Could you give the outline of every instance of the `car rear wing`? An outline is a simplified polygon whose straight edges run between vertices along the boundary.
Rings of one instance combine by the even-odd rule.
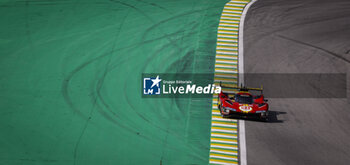
[[[221,80],[220,83],[220,87],[226,88],[237,89],[240,91],[261,91],[262,94],[263,90],[263,88],[262,84],[260,88],[254,88],[248,87],[241,85],[242,86],[232,85],[227,84],[223,85],[221,84]]]

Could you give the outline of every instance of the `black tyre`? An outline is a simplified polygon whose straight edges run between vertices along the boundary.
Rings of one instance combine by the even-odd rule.
[[[260,121],[262,121],[267,122],[268,120],[268,113],[264,115],[260,115],[259,117]]]

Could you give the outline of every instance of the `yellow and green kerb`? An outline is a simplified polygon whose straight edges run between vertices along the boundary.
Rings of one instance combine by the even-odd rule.
[[[233,0],[226,3],[226,4],[223,10],[218,28],[217,44],[216,51],[214,84],[218,85],[221,84],[230,86],[238,84],[238,68],[239,32],[240,22],[243,11],[245,7],[251,0]],[[238,121],[235,119],[222,118],[218,109],[218,95],[213,95],[212,108],[211,134],[210,143],[210,153],[209,164],[239,164]],[[234,93],[234,90],[226,88],[222,88],[223,91],[227,93]]]

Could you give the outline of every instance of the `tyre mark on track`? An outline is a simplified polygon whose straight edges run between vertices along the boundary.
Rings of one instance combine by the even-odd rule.
[[[130,100],[129,100],[127,96],[126,98],[128,101],[130,107],[132,107],[132,108],[137,115],[145,121],[150,124],[157,128],[161,129],[161,130],[165,131],[167,130],[163,130],[163,128],[153,123],[145,117],[140,113],[138,113],[132,105]],[[114,0],[110,0],[112,1],[126,6],[135,9],[135,10],[143,15],[152,22],[154,23],[155,21],[149,16],[141,10],[137,8],[136,7],[126,3]],[[173,39],[171,39],[169,35],[163,32],[161,28],[160,31],[164,34],[165,38],[169,40],[171,42],[166,46],[174,46],[178,49],[182,50]],[[143,36],[149,32],[147,29]],[[154,28],[158,28],[160,27],[154,26],[152,27]],[[142,42],[144,42],[144,36],[142,39]],[[157,55],[156,53],[152,56],[156,56]],[[165,47],[161,48],[164,49]],[[176,132],[173,133],[176,134]],[[159,51],[161,51],[160,49]],[[125,85],[127,85],[126,83]]]
[[[345,62],[350,63],[350,60],[349,60],[344,57],[340,55],[325,49],[308,43],[305,43],[305,42],[294,39],[281,35],[276,35],[281,38],[298,44],[304,46],[310,47],[310,48],[318,50],[326,53],[327,54],[339,59]]]
[[[160,27],[157,27],[168,22],[172,20],[174,20],[182,17],[185,16],[197,13],[203,11],[213,8],[218,8],[216,7],[211,7],[207,8],[198,10],[194,10],[187,12],[176,15],[169,18],[165,19],[153,24],[153,25],[146,30],[142,37],[142,41],[144,41],[148,33],[152,31],[152,30]],[[177,49],[178,48],[177,44],[170,38],[168,38],[169,41],[174,44],[174,47],[175,45]]]
[[[112,49],[107,55],[106,57],[109,57],[108,61],[106,62],[106,66],[104,72],[103,72],[101,77],[97,82],[95,89],[92,91],[94,99],[93,105],[87,120],[86,121],[83,129],[76,143],[74,150],[74,156],[73,154],[74,161],[74,165],[76,164],[78,150],[81,140],[83,137],[90,121],[91,121],[92,115],[94,112],[96,108],[101,109],[98,111],[103,117],[105,113],[101,113],[102,109],[98,107],[97,100],[99,100],[103,103],[105,103],[103,97],[102,97],[100,92],[106,76],[109,71],[107,69],[110,64],[113,54],[115,53],[116,43],[118,39],[118,37],[124,24],[125,20],[128,16],[130,10],[128,10],[126,15],[123,17],[122,21],[117,30],[117,33],[115,37],[113,42]],[[108,106],[105,107],[111,112],[114,112],[110,110]],[[120,125],[119,122],[118,125]],[[107,118],[110,119],[112,118]]]
[[[66,102],[70,107],[73,111],[83,118],[87,118],[86,117],[75,105],[72,100],[72,99],[69,94],[69,86],[70,82],[74,76],[86,67],[91,64],[109,55],[111,53],[109,52],[106,53],[102,55],[85,62],[80,65],[73,70],[66,76],[62,82],[62,88],[61,86],[62,91],[61,92]]]
[[[112,53],[110,52],[106,52],[100,56],[96,57],[81,64],[74,69],[66,76],[62,82],[61,88],[61,92],[64,98],[65,102],[69,105],[72,110],[80,116],[85,119],[86,117],[75,105],[72,101],[72,99],[69,94],[69,89],[70,81],[82,70],[88,66],[106,57]],[[182,32],[184,31],[177,31],[179,32],[174,32],[174,33],[163,36],[153,39],[147,40],[131,45],[130,45],[116,49],[116,51],[120,51],[121,50],[134,48],[139,46],[140,45],[150,43],[159,40],[163,39],[163,38],[172,36]]]
[[[150,5],[163,10],[167,12],[168,14],[172,14],[172,12],[171,12],[167,9],[161,6],[154,3],[152,3],[146,2],[142,0],[137,0],[137,1]]]
[[[159,39],[166,38],[171,41],[172,41],[170,37],[184,32],[185,31],[180,31],[170,34],[165,34],[161,37],[155,39],[147,40],[142,39],[142,42],[122,48],[115,49],[100,56],[87,61],[77,67],[67,75],[62,83],[62,93],[66,101],[71,108],[83,118],[87,118],[85,126],[76,144],[76,148],[74,152],[74,160],[76,160],[77,152],[80,142],[88,124],[91,122],[91,114],[87,116],[81,112],[74,104],[69,94],[69,85],[73,77],[89,65],[101,60],[107,57],[111,57],[108,59],[107,66],[103,74],[99,79],[94,91],[97,91],[97,96],[94,92],[94,106],[99,106],[96,103],[98,97],[102,103],[114,116],[110,117],[108,113],[106,113],[101,109],[99,112],[110,121],[117,124],[122,127],[129,131],[139,134],[137,131],[132,130],[133,128],[129,128],[126,126],[113,119],[117,115],[113,111],[109,109],[109,105],[104,99],[100,91],[104,83],[106,77],[110,71],[114,69],[114,67],[110,68],[110,66],[112,59],[112,54],[117,51],[128,48],[136,47],[140,45],[148,43]],[[130,8],[134,9],[144,15],[146,15],[142,11],[131,5],[124,3],[120,3]],[[140,114],[138,115],[150,124],[150,121],[146,118]],[[173,43],[175,42],[172,42],[167,45],[170,46],[174,46]],[[152,123],[151,124],[159,128],[161,128]],[[150,140],[152,139],[142,136],[145,138]],[[89,111],[92,115],[93,111]],[[147,16],[145,17],[151,19],[151,18]],[[130,101],[128,98],[128,100],[130,106]],[[197,157],[195,154],[193,157]],[[129,84],[125,84],[126,86]],[[157,28],[159,27],[154,26]],[[176,134],[176,132],[173,133]],[[162,130],[165,131],[167,130]]]

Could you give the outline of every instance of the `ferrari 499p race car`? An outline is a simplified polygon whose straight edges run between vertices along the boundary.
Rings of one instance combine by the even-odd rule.
[[[229,87],[221,86],[224,88],[230,88],[235,89],[239,92],[235,93],[226,93],[222,91],[221,92],[218,96],[218,108],[220,111],[222,117],[229,117],[233,116],[246,117],[252,116],[253,117],[257,117],[265,122],[268,118],[268,109],[269,109],[268,105],[267,100],[264,99],[263,93],[263,89],[262,88],[258,88],[236,87]],[[257,95],[254,95],[249,91],[257,91],[261,93]]]

